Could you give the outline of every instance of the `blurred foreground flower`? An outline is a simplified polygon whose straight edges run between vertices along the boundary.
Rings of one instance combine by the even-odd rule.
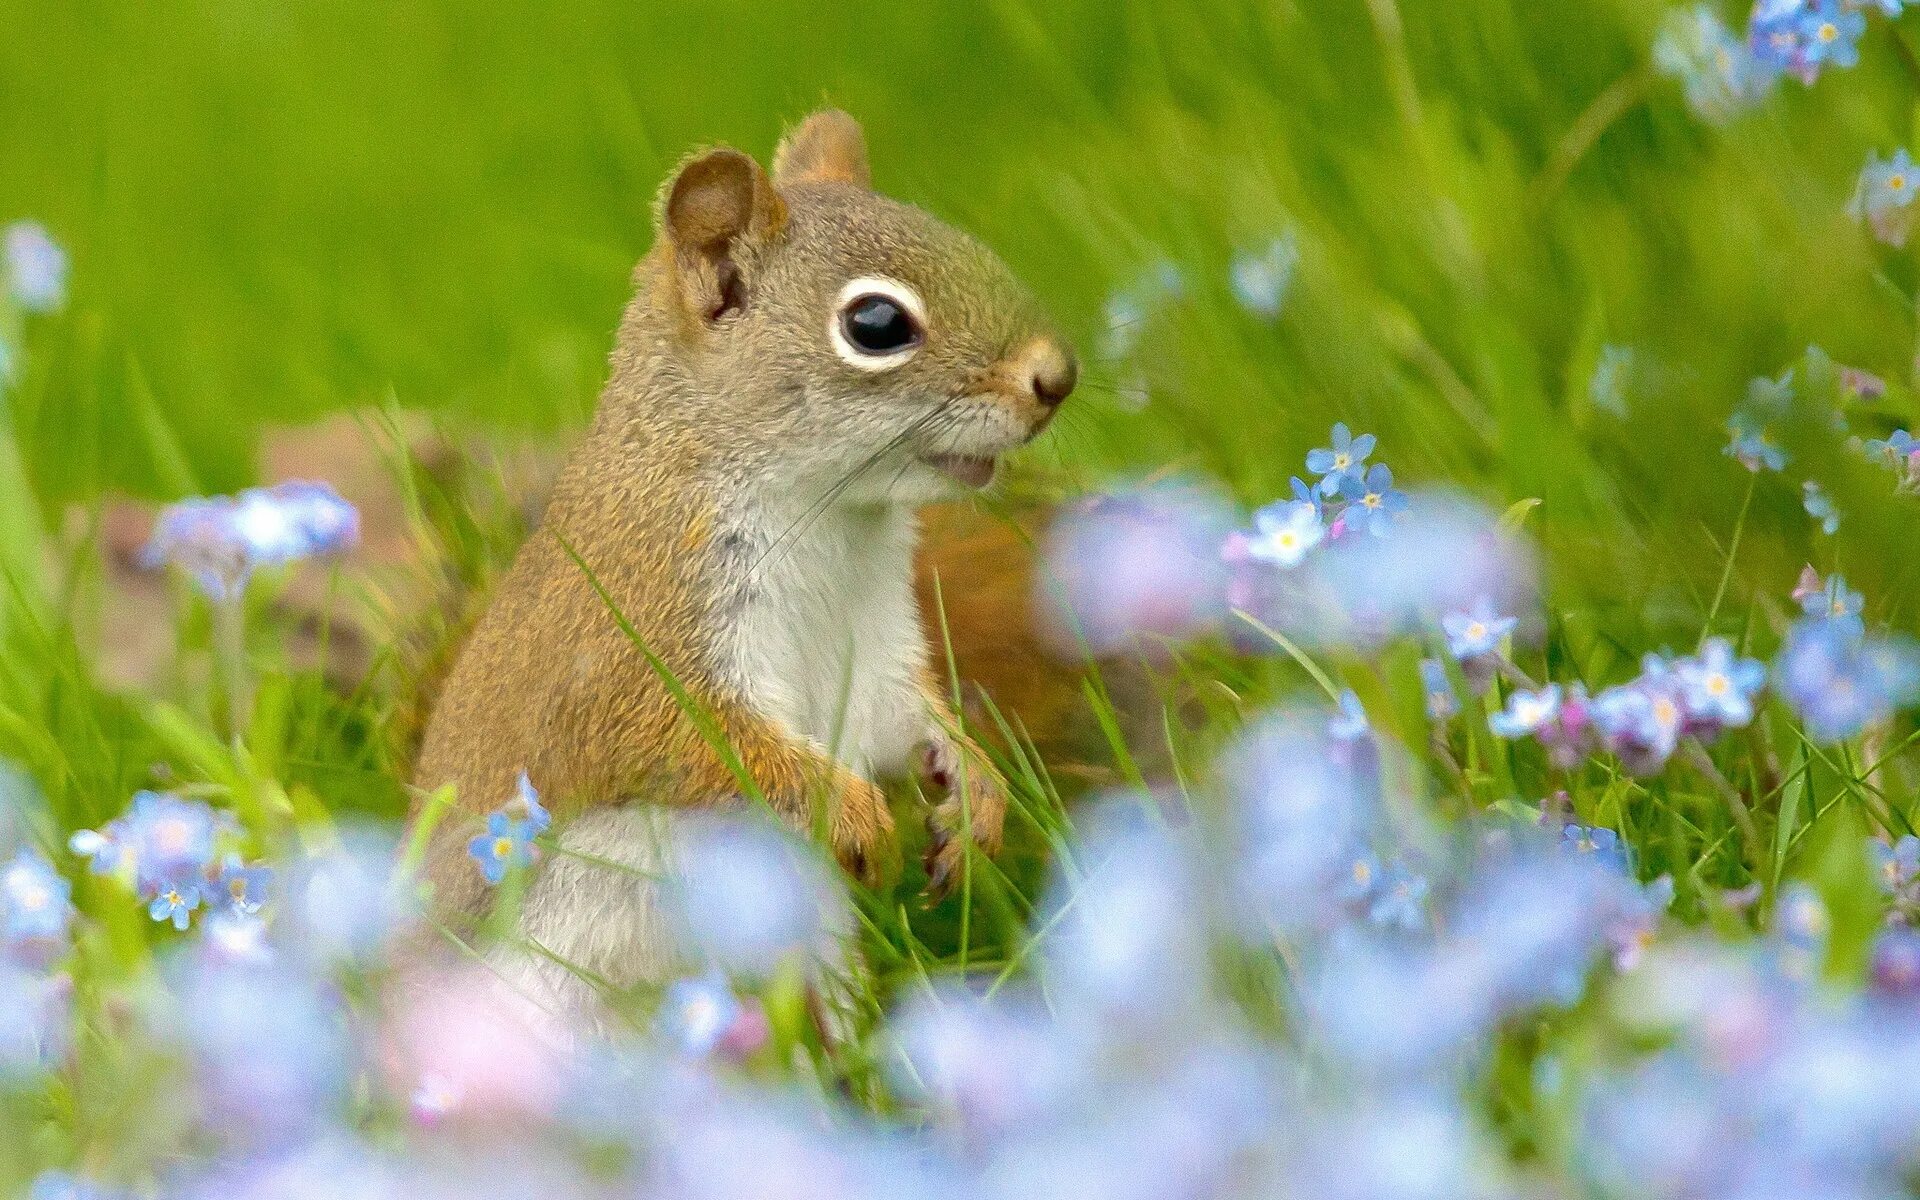
[[[1208,491],[1182,483],[1160,483],[1084,501],[1066,510],[1047,534],[1043,548],[1044,573],[1039,584],[1043,633],[1060,654],[1077,657],[1084,648],[1099,656],[1134,648],[1154,654],[1162,643],[1181,641],[1215,627],[1225,613],[1226,571],[1218,549],[1231,521],[1224,503]]]
[[[32,221],[18,221],[7,226],[3,235],[5,264],[9,290],[15,302],[26,312],[49,313],[60,309],[65,303],[69,264],[66,254],[43,225]]]
[[[1291,289],[1300,255],[1296,236],[1289,232],[1271,240],[1263,247],[1241,251],[1233,257],[1229,270],[1229,282],[1236,300],[1252,314],[1269,321],[1278,316]]]
[[[809,966],[815,960],[834,964],[849,918],[844,890],[813,849],[767,819],[747,814],[695,814],[675,823],[673,851],[674,869],[662,890],[670,928],[683,953],[695,965],[715,967],[733,977],[755,980],[768,978],[787,965]]]

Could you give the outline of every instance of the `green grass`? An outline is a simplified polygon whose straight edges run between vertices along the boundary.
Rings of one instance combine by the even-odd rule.
[[[1796,86],[1723,131],[1703,125],[1648,65],[1647,46],[1667,5],[1649,0],[1322,0],[1131,4],[989,0],[967,5],[568,1],[534,4],[0,2],[0,217],[41,219],[73,253],[72,304],[28,326],[0,472],[0,748],[36,778],[61,829],[99,824],[155,774],[219,790],[266,835],[320,838],[341,818],[399,813],[406,797],[382,748],[378,692],[343,695],[285,663],[270,627],[254,644],[261,691],[243,752],[221,737],[221,704],[188,678],[156,695],[115,695],[96,682],[82,630],[113,619],[88,581],[60,589],[44,543],[68,509],[122,493],[156,500],[250,483],[261,429],[369,406],[427,410],[460,427],[566,434],[590,414],[658,183],[688,147],[725,140],[765,157],[783,124],[830,100],[866,123],[880,187],[981,234],[1045,298],[1091,360],[1108,295],[1170,258],[1192,285],[1144,328],[1138,363],[1088,362],[1088,383],[1029,461],[1022,487],[1057,496],[1171,470],[1210,476],[1249,506],[1275,497],[1335,419],[1373,431],[1403,482],[1459,488],[1501,511],[1519,502],[1543,563],[1548,641],[1521,664],[1534,675],[1618,682],[1646,649],[1689,651],[1710,632],[1771,652],[1801,563],[1845,571],[1875,622],[1920,631],[1914,507],[1887,495],[1886,475],[1817,429],[1800,432],[1790,475],[1751,478],[1719,451],[1748,379],[1796,364],[1811,343],[1890,382],[1886,398],[1851,415],[1866,436],[1915,424],[1916,268],[1911,255],[1878,247],[1843,212],[1864,156],[1902,143],[1916,127],[1915,21],[1874,24],[1860,68]],[[1649,872],[1672,871],[1690,915],[1710,890],[1813,873],[1820,854],[1873,826],[1907,832],[1916,806],[1911,756],[1804,743],[1776,710],[1759,733],[1782,768],[1777,782],[1751,775],[1744,749],[1723,763],[1752,799],[1759,841],[1746,849],[1724,802],[1696,770],[1635,781],[1596,764],[1566,779],[1472,727],[1459,747],[1464,779],[1436,784],[1456,810],[1569,790],[1580,816],[1620,828]],[[1070,785],[1015,746],[1005,762],[1027,814],[1013,882],[976,877],[979,916],[909,911],[907,896],[867,898],[875,967],[897,982],[961,959],[1011,969],[1027,951],[1027,900],[1043,849],[1062,850]],[[1203,646],[1154,672],[1169,713],[1164,747],[1096,746],[1124,777],[1141,757],[1194,769],[1265,701],[1316,689],[1310,671],[1283,654],[1248,662]],[[1284,315],[1269,325],[1234,305],[1224,275],[1233,252],[1290,230],[1302,256]],[[1323,661],[1389,727],[1420,738],[1410,648],[1384,663]],[[128,976],[154,938],[89,881],[79,898],[103,924],[83,950],[98,979]],[[1624,418],[1595,406],[1588,384],[1604,345],[1632,346],[1641,361]],[[1848,518],[1837,539],[1819,538],[1801,509],[1797,480],[1821,478]],[[498,531],[461,528],[470,567],[499,559]],[[206,617],[182,596],[188,655],[207,649]],[[1137,367],[1153,395],[1138,411],[1119,400]],[[1095,676],[1088,711],[1110,718]]]

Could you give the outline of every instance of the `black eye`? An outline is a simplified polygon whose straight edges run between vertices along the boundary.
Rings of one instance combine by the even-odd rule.
[[[847,304],[841,315],[842,330],[848,342],[861,353],[877,356],[893,354],[916,345],[921,340],[921,332],[915,319],[900,303],[882,294],[868,294],[857,297]]]

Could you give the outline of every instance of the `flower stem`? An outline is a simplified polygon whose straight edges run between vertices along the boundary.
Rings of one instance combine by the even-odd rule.
[[[1749,807],[1743,795],[1725,776],[1697,738],[1687,736],[1680,745],[1687,760],[1725,800],[1741,835],[1750,868],[1757,873],[1763,860],[1761,839]]]
[[[237,746],[242,740],[250,722],[252,694],[246,654],[244,592],[234,588],[230,594],[212,602],[213,655],[218,679],[226,701],[230,737]]]

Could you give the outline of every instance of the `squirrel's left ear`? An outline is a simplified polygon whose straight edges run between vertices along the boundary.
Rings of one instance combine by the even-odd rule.
[[[864,132],[856,120],[844,111],[825,108],[809,116],[783,138],[774,155],[773,180],[780,187],[809,182],[845,183],[864,188],[872,186]]]
[[[671,248],[671,271],[684,302],[704,320],[712,321],[745,306],[745,293],[740,271],[740,253],[776,239],[786,222],[786,209],[760,164],[741,152],[723,146],[688,158],[663,193],[659,216],[662,231]]]

